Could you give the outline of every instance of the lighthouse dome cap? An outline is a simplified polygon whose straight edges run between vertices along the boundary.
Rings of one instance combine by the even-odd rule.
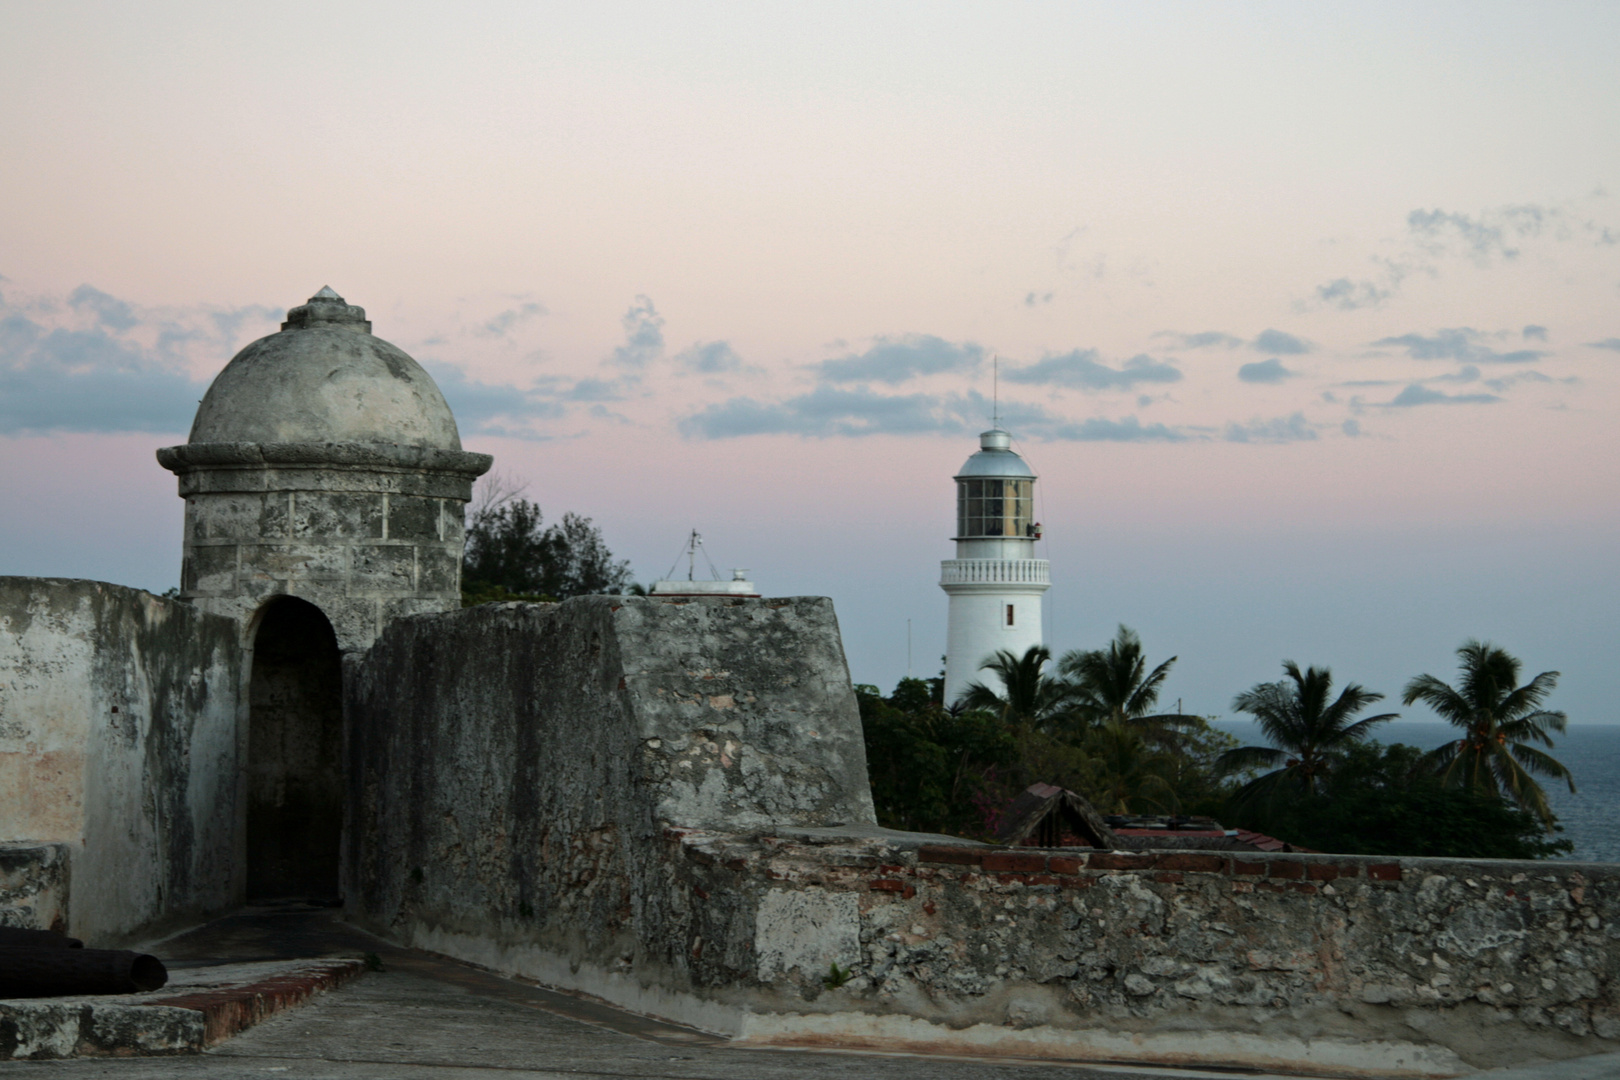
[[[997,427],[981,433],[980,439],[981,449],[968,458],[957,475],[957,479],[980,477],[1023,478],[1033,479],[1035,474],[1022,457],[1011,449],[1011,434]]]
[[[403,350],[373,335],[362,307],[349,304],[328,286],[289,312],[280,331],[245,346],[216,377],[199,406],[190,435],[190,444],[305,444],[328,443],[391,444],[435,450],[461,451],[455,418],[433,378]]]

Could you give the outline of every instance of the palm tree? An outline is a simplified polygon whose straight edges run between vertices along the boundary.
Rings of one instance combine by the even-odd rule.
[[[1176,660],[1175,655],[1148,672],[1140,637],[1128,627],[1120,624],[1115,638],[1103,650],[1072,650],[1063,656],[1058,664],[1061,675],[1073,683],[1074,713],[1088,725],[1120,724],[1187,724],[1197,719],[1179,714],[1152,714],[1163,684]]]
[[[1347,685],[1336,700],[1330,701],[1332,677],[1329,669],[1310,667],[1303,674],[1293,661],[1283,662],[1287,680],[1258,684],[1234,698],[1233,710],[1251,714],[1272,746],[1246,746],[1224,752],[1216,761],[1217,768],[1226,773],[1269,767],[1273,769],[1242,786],[1234,797],[1241,805],[1263,797],[1269,800],[1287,789],[1312,795],[1349,747],[1367,740],[1374,725],[1396,718],[1400,714],[1386,713],[1352,722],[1353,716],[1385,695],[1367,691],[1356,683]]]
[[[1530,773],[1566,780],[1572,793],[1576,788],[1569,770],[1550,755],[1529,744],[1535,742],[1554,747],[1549,731],[1563,734],[1568,720],[1563,712],[1540,708],[1559,678],[1559,671],[1542,672],[1524,686],[1517,686],[1522,663],[1500,648],[1471,638],[1459,648],[1461,679],[1457,689],[1428,674],[1417,676],[1406,685],[1402,699],[1407,705],[1422,702],[1450,723],[1462,729],[1462,737],[1426,754],[1422,762],[1440,775],[1442,782],[1505,798],[1536,814],[1550,831],[1555,821],[1545,793]]]
[[[1091,763],[1087,793],[1097,807],[1107,814],[1128,814],[1145,810],[1173,811],[1179,802],[1172,778],[1175,764],[1167,755],[1155,752],[1144,739],[1140,730],[1118,722],[1107,722],[1088,732],[1083,745]]]
[[[1060,680],[1045,675],[1043,670],[1052,656],[1046,646],[1034,645],[1020,657],[1009,650],[999,650],[981,664],[981,668],[999,677],[1003,690],[999,693],[984,682],[971,682],[955,702],[959,707],[990,710],[1009,723],[1025,722],[1039,727],[1061,721],[1069,710],[1072,687]]]

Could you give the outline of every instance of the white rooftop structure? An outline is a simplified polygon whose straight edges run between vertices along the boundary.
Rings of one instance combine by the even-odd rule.
[[[695,597],[707,596],[749,598],[758,598],[760,594],[755,583],[747,579],[747,568],[734,569],[730,580],[722,580],[704,550],[705,560],[712,575],[711,579],[696,579],[695,574],[695,557],[703,547],[703,539],[697,531],[693,530],[682,553],[688,560],[688,577],[683,579],[673,577],[675,566],[671,567],[671,576],[655,581],[649,589],[649,595]]]

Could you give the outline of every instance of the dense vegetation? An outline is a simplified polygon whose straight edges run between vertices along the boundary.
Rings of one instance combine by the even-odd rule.
[[[942,699],[943,680],[905,679],[886,697],[873,685],[856,686],[879,821],[889,827],[987,838],[994,834],[1005,806],[1037,780],[1077,790],[1105,813],[1212,815],[1229,827],[1251,828],[1308,848],[1343,853],[1519,858],[1547,857],[1571,850],[1530,773],[1570,779],[1562,765],[1526,741],[1552,747],[1549,732],[1563,732],[1565,718],[1540,707],[1558,677],[1551,671],[1517,688],[1518,663],[1501,650],[1470,641],[1459,652],[1464,672],[1457,692],[1427,675],[1411,680],[1404,699],[1425,701],[1462,730],[1460,739],[1432,752],[1374,741],[1376,727],[1399,714],[1359,715],[1384,696],[1351,683],[1335,694],[1329,669],[1284,664],[1285,679],[1258,685],[1236,696],[1234,710],[1252,716],[1271,745],[1246,748],[1199,716],[1155,711],[1175,656],[1149,669],[1139,637],[1124,626],[1104,649],[1068,652],[1055,662],[1044,647],[987,658],[988,675],[948,707]]]
[[[463,606],[502,600],[556,601],[577,595],[616,594],[636,591],[627,561],[614,559],[600,532],[590,519],[566,512],[560,522],[545,526],[540,506],[522,498],[506,483],[498,480],[484,490],[468,516],[462,572]]]

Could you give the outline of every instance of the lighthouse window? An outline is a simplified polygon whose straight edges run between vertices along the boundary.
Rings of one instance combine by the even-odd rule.
[[[1015,623],[1015,605],[1009,603],[1006,607],[1006,625],[1011,628]]]
[[[1026,537],[1032,520],[1032,481],[1007,479],[964,479],[959,481],[958,516],[958,537]]]

